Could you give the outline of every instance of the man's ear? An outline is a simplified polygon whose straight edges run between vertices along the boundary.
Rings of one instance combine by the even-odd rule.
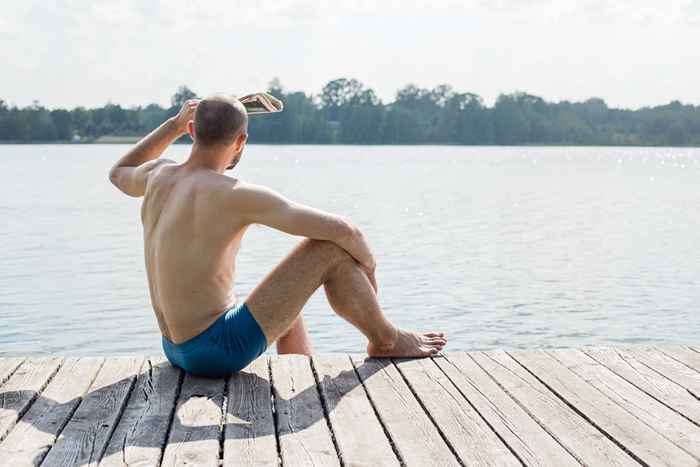
[[[241,149],[244,145],[247,139],[247,133],[241,133],[236,137],[235,142],[236,151],[240,151]]]
[[[194,131],[193,120],[189,120],[187,124],[187,131],[192,139],[194,140]]]

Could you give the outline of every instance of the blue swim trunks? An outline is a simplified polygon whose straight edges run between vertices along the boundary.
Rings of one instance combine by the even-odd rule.
[[[241,370],[265,351],[267,344],[265,336],[245,303],[235,306],[226,311],[208,328],[197,336],[179,344],[175,344],[163,335],[162,344],[165,355],[172,365],[179,367],[192,375],[211,377],[222,377]]]

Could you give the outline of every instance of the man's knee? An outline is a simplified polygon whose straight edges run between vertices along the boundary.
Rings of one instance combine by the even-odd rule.
[[[329,241],[312,239],[307,239],[302,242],[302,248],[306,250],[310,253],[319,256],[324,264],[330,267],[332,267],[340,263],[353,260],[352,256],[346,251],[335,243]]]

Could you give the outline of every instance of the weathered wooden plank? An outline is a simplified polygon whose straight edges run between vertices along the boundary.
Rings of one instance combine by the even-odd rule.
[[[313,356],[312,360],[320,390],[323,397],[339,451],[345,465],[354,466],[399,466],[399,462],[387,438],[362,385],[348,356],[338,355]]]
[[[664,346],[657,349],[663,353],[691,368],[700,373],[700,353],[696,352],[689,348],[684,346]]]
[[[10,378],[0,389],[0,440],[3,440],[8,433],[15,425],[17,421],[26,411],[44,388],[50,379],[57,371],[62,362],[62,358],[51,357],[27,360],[14,372]]]
[[[12,373],[19,367],[24,360],[23,358],[0,358],[0,386],[6,382],[9,378]]]
[[[441,357],[435,357],[434,362],[442,369],[464,397],[468,399],[478,412],[522,460],[527,466],[580,466],[579,462],[502,389],[495,381],[464,352],[451,352]]]
[[[445,438],[464,464],[479,466],[521,466],[520,462],[484,421],[435,363],[430,359],[396,359],[394,362],[410,387],[422,403]]]
[[[643,363],[668,379],[675,382],[683,387],[693,395],[696,399],[700,399],[700,373],[657,349],[653,348],[638,346],[640,347],[630,347],[625,350],[634,356]]]
[[[126,406],[99,465],[102,467],[111,466],[142,465],[147,466],[158,464],[162,456],[162,448],[165,443],[181,380],[182,372],[168,363],[163,357],[156,357],[146,361],[139,374]]]
[[[0,457],[6,465],[18,467],[40,465],[46,454],[67,422],[87,391],[104,361],[102,358],[70,358],[65,360],[58,372],[34,403],[17,424],[0,446]]]
[[[281,357],[271,357],[270,361],[274,388],[274,400],[277,416],[277,427],[283,464],[292,466],[313,465],[340,465],[332,440],[308,357],[299,355],[286,355]]]
[[[683,387],[663,376],[643,363],[632,353],[624,349],[614,348],[587,348],[582,351],[641,390],[700,425],[700,405],[697,399]]]
[[[42,465],[47,466],[96,466],[107,446],[110,436],[118,421],[125,405],[136,376],[143,363],[143,357],[111,357],[105,361],[88,393],[60,435],[54,446],[50,449]]]
[[[698,460],[631,414],[601,392],[544,351],[534,351],[530,352],[515,352],[510,355],[533,373],[545,384],[602,430],[648,465],[687,466],[697,467]]]
[[[651,397],[610,370],[578,350],[571,349],[546,352],[566,367],[644,423],[689,454],[700,459],[700,428],[690,421]]]
[[[386,430],[389,434],[394,447],[405,466],[423,466],[427,465],[454,466],[460,465],[456,458],[409,388],[397,369],[389,359],[364,359],[359,356],[353,356],[352,361]]]
[[[228,399],[224,432],[224,442],[223,465],[227,467],[250,466],[278,466],[278,455],[274,419],[272,407],[272,390],[269,375],[269,360],[267,356],[261,356],[244,370],[231,376],[228,385]]]
[[[163,466],[175,466],[192,465],[217,467],[219,463],[219,442],[223,418],[223,404],[225,380],[221,378],[214,379],[198,377],[189,374],[185,374],[172,423],[170,434],[165,450],[162,463]]]
[[[482,369],[498,382],[499,386],[511,396],[531,417],[580,461],[583,465],[628,466],[638,464],[603,434],[572,410],[506,353],[502,351],[478,352],[469,354]]]

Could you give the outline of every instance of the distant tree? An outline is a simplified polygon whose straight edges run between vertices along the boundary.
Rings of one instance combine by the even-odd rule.
[[[57,109],[50,112],[50,116],[56,130],[56,139],[63,140],[70,140],[73,135],[73,129],[71,115],[69,111],[62,109]]]
[[[283,87],[279,78],[275,77],[269,82],[268,87],[268,92],[276,97],[280,98],[284,95],[284,91]]]
[[[342,78],[331,81],[324,86],[319,96],[320,107],[325,120],[330,140],[334,142],[351,143],[363,142],[369,144],[381,142],[382,135],[383,106],[373,90],[365,87],[362,83],[355,79]]]
[[[196,93],[194,93],[191,89],[182,84],[171,98],[171,106],[178,109],[188,100],[197,97]]]
[[[157,104],[152,103],[140,109],[138,113],[138,126],[148,132],[154,129],[166,119],[167,111]]]
[[[321,103],[323,109],[337,109],[352,102],[353,100],[362,99],[360,96],[365,92],[364,85],[355,79],[350,79],[342,78],[331,81],[324,86],[319,96]]]

